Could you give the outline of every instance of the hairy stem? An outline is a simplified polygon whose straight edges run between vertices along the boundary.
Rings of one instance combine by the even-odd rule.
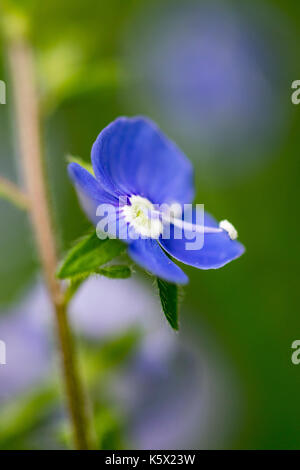
[[[14,93],[16,118],[20,150],[27,193],[29,200],[31,219],[46,282],[55,314],[62,361],[62,367],[68,406],[74,434],[74,444],[77,449],[88,449],[90,445],[89,431],[84,393],[78,371],[73,342],[68,321],[65,301],[62,288],[55,276],[57,265],[56,243],[52,225],[45,180],[41,147],[38,106],[32,50],[26,42],[22,41],[11,41],[8,45],[8,57],[11,71]]]

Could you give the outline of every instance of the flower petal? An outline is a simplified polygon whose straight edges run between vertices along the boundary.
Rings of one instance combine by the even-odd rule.
[[[95,175],[107,190],[116,194],[122,195],[136,194],[148,198],[151,202],[156,204],[177,202],[182,204],[192,202],[194,196],[193,173],[192,165],[183,153],[178,149],[174,143],[164,136],[157,126],[151,121],[142,117],[129,118],[123,117],[117,119],[105,128],[99,135],[92,149],[92,162]]]
[[[132,259],[139,265],[153,274],[172,283],[184,284],[188,282],[188,277],[163,251],[156,240],[148,238],[149,239],[140,239],[132,243],[129,247],[128,252]]]
[[[99,204],[111,204],[115,206],[118,204],[118,199],[103,189],[98,181],[94,178],[92,174],[76,163],[71,163],[68,167],[68,173],[75,186],[81,205],[83,209],[92,223],[96,224],[99,219],[96,215],[96,210]]]
[[[186,250],[186,243],[191,243],[193,232],[184,232],[181,239],[176,239],[176,233],[180,230],[171,226],[170,235],[170,239],[164,239],[161,237],[159,241],[162,247],[174,258],[186,264],[202,269],[216,269],[221,267],[242,255],[245,250],[244,246],[239,242],[235,240],[231,240],[227,232],[223,231],[219,233],[204,233],[204,244],[202,248],[197,250]],[[210,215],[205,212],[204,219],[204,225],[207,227],[218,227],[217,221]],[[193,209],[193,223],[196,223],[196,211]]]

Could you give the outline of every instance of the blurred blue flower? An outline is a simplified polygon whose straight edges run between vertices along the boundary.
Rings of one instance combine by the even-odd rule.
[[[236,403],[232,379],[227,379],[227,364],[222,350],[216,356],[215,345],[204,325],[204,333],[200,351],[195,344],[195,338],[183,334],[179,337],[171,332],[166,322],[159,313],[159,301],[146,286],[135,277],[125,280],[100,279],[91,277],[80,288],[70,305],[70,318],[72,325],[80,336],[91,341],[105,341],[119,337],[122,332],[138,329],[141,334],[141,339],[132,355],[116,374],[110,374],[104,386],[112,404],[125,419],[127,437],[133,448],[193,448],[211,438],[215,444],[217,436],[221,438],[228,426],[228,419],[230,415],[230,428],[235,425],[232,418]],[[45,287],[39,282],[21,302],[7,312],[0,311],[0,336],[7,344],[7,364],[0,367],[0,402],[4,407],[6,402],[15,398],[53,375],[53,349],[49,336],[53,329],[51,304]],[[214,429],[213,437],[209,437],[212,425]],[[224,410],[229,416],[221,417]]]
[[[140,107],[164,124],[167,130],[176,136],[177,141],[184,144],[194,159],[206,165],[207,174],[211,171],[226,183],[236,175],[265,160],[269,151],[273,155],[287,125],[286,84],[288,77],[290,46],[283,41],[285,26],[283,18],[274,9],[266,10],[262,7],[258,16],[254,2],[239,2],[243,5],[233,5],[229,2],[184,0],[179,2],[166,2],[163,6],[154,4],[146,7],[130,26],[126,50],[127,67],[134,72],[135,79],[131,95],[126,88],[125,100],[135,110],[138,96]]]
[[[20,304],[10,309],[6,312],[1,311],[0,320],[0,339],[5,342],[7,351],[7,365],[0,367],[0,401],[11,399],[14,396],[26,391],[31,387],[39,383],[46,378],[50,367],[50,346],[46,332],[41,322],[41,318],[44,318],[44,314],[51,315],[51,307],[46,294],[45,289],[38,288],[33,290]]]
[[[97,224],[99,217],[99,207],[103,206],[115,208],[113,215],[117,217],[118,227],[117,236],[129,242],[128,253],[135,262],[153,274],[171,282],[185,284],[188,279],[184,272],[167,256],[165,252],[181,262],[202,269],[219,268],[241,255],[244,251],[243,245],[236,241],[237,233],[232,225],[227,221],[223,221],[219,224],[210,215],[205,214],[201,224],[197,224],[197,210],[190,209],[189,219],[186,223],[186,211],[182,217],[181,208],[192,202],[194,196],[193,173],[192,166],[184,154],[149,120],[142,117],[130,118],[121,117],[108,125],[99,135],[92,149],[92,163],[95,177],[77,163],[70,163],[69,174],[75,185],[83,208],[92,222]],[[186,245],[200,233],[202,234],[202,246],[190,248]],[[166,206],[170,209],[175,206],[180,209],[180,217],[165,210]]]

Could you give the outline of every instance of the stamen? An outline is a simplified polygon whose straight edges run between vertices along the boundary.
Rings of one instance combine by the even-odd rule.
[[[198,225],[191,223],[183,221],[182,219],[170,218],[163,216],[163,219],[177,227],[182,229],[200,233],[218,233],[222,232],[222,228],[211,227],[207,227],[203,225]]]
[[[227,220],[223,220],[219,223],[219,227],[224,230],[227,231],[228,234],[231,239],[232,240],[233,240],[237,239],[238,235],[238,233],[234,226]]]
[[[187,222],[174,216],[174,213],[167,213],[156,210],[153,204],[147,199],[143,197],[134,195],[129,198],[131,204],[123,206],[121,210],[125,220],[131,224],[139,234],[153,238],[158,238],[163,231],[163,223],[172,224],[181,229],[193,232],[202,233],[222,233],[223,231],[227,232],[231,240],[235,240],[238,236],[237,230],[234,227],[228,220],[223,220],[219,223],[219,227],[208,227],[203,225],[199,225]]]
[[[238,232],[234,227],[228,220],[224,220],[219,223],[219,228],[213,227],[209,227],[202,225],[198,225],[181,220],[183,219],[178,219],[174,217],[168,216],[164,214],[162,217],[163,220],[168,223],[172,223],[175,226],[182,229],[200,233],[220,233],[225,230],[228,234],[232,241],[238,238]]]

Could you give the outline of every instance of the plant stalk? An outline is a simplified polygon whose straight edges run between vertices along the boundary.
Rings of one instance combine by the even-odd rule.
[[[56,271],[58,262],[56,244],[52,223],[42,156],[38,97],[35,79],[35,72],[32,48],[23,38],[22,40],[12,40],[8,44],[8,57],[12,79],[19,146],[23,169],[26,191],[29,201],[30,215],[45,279],[55,315],[58,340],[60,345],[61,359],[66,396],[74,437],[74,444],[76,449],[87,449],[91,448],[86,404],[85,397],[78,369],[73,341],[68,321],[66,304],[62,287],[56,278]]]

